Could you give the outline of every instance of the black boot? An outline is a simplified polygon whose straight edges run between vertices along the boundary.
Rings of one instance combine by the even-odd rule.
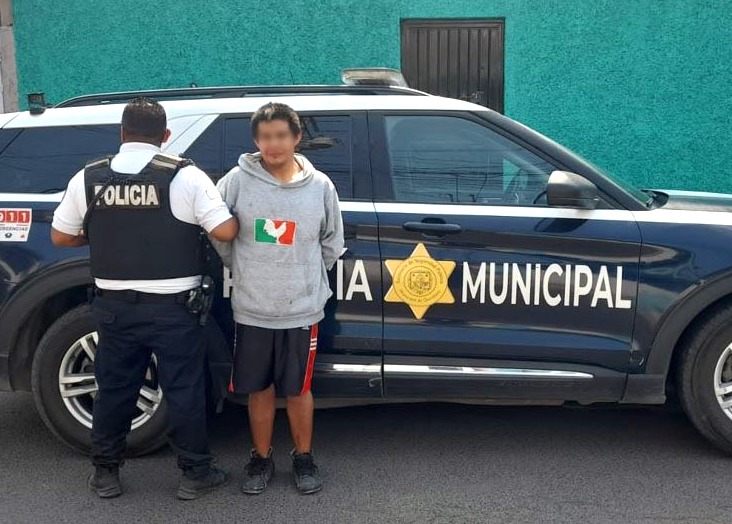
[[[227,472],[214,466],[210,466],[202,472],[190,470],[184,472],[180,482],[176,497],[181,500],[193,500],[216,489],[217,488],[226,484],[228,480],[228,476]]]
[[[293,475],[295,484],[300,494],[311,494],[319,492],[322,488],[324,483],[320,476],[318,467],[314,462],[312,453],[296,453],[294,449],[292,453],[293,467]]]
[[[87,483],[90,490],[96,494],[101,498],[113,498],[122,494],[122,489],[119,477],[119,465],[95,465],[95,473],[90,476]]]
[[[253,448],[250,453],[250,459],[245,468],[245,478],[240,489],[247,494],[259,494],[263,492],[273,476],[275,469],[272,457],[272,449],[270,448],[269,453],[267,457],[261,457]]]

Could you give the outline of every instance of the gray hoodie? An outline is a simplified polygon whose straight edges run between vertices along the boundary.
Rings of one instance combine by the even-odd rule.
[[[231,244],[213,242],[226,266],[231,268],[233,275],[232,305],[234,318],[237,323],[272,329],[286,329],[309,326],[318,322],[324,317],[324,307],[332,292],[329,287],[327,272],[342,254],[344,245],[342,220],[336,188],[328,177],[315,169],[303,155],[295,155],[303,170],[301,176],[286,184],[282,184],[262,167],[260,153],[241,155],[237,165],[221,179],[217,186],[224,199],[238,218],[241,226],[238,235]]]

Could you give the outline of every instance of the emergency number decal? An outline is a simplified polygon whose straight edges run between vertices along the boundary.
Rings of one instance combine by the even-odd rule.
[[[26,242],[30,233],[32,213],[32,209],[6,209],[0,208],[0,241],[7,242]]]

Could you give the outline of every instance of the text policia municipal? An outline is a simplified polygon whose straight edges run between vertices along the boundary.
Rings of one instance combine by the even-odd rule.
[[[631,299],[623,297],[624,271],[623,266],[601,265],[596,273],[588,265],[530,264],[484,262],[472,268],[466,261],[462,264],[462,303],[474,302],[497,305],[503,304],[560,307],[604,307],[616,309],[630,309],[633,305]],[[343,260],[339,260],[336,267],[335,297],[339,300],[350,301],[359,298],[366,301],[373,301],[372,287],[369,281],[364,261],[356,259],[348,268]],[[231,278],[229,271],[224,270],[224,296],[229,298]]]

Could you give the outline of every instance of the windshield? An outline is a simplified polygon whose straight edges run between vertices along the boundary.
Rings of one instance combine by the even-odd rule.
[[[543,137],[548,141],[552,142],[557,147],[563,150],[564,152],[577,158],[603,175],[604,177],[641,202],[648,203],[650,198],[649,194],[636,187],[622,178],[609,172],[605,169],[593,163],[577,153],[549,138]]]
[[[518,126],[521,130],[520,134],[527,135],[533,135],[539,143],[543,142],[559,150],[565,155],[570,156],[601,174],[607,181],[645,205],[649,205],[653,198],[653,193],[644,191],[640,189],[623,179],[594,164],[568,148],[548,137],[530,128],[523,124],[503,115],[491,113],[491,120],[502,120],[504,119],[510,123],[507,129],[513,132],[519,132],[511,127]]]
[[[647,202],[652,195],[636,187],[624,179],[589,161],[580,155],[571,151],[570,152],[575,156],[576,156],[602,174],[606,178],[640,201],[648,203]]]

